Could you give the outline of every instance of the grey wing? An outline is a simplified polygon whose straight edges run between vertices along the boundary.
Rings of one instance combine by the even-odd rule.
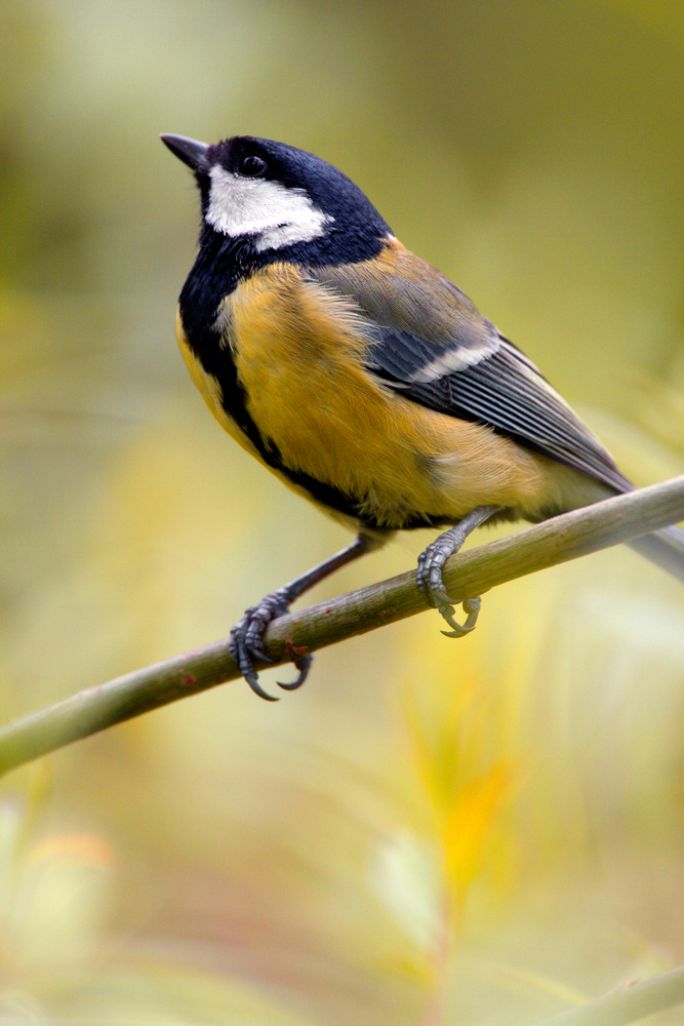
[[[355,303],[363,318],[368,339],[367,362],[368,370],[401,395],[436,411],[485,424],[519,443],[602,482],[621,493],[632,487],[620,472],[608,452],[546,380],[533,363],[478,312],[472,303],[454,284],[410,252],[397,245],[391,258],[365,264],[334,266],[312,270],[310,275]]]

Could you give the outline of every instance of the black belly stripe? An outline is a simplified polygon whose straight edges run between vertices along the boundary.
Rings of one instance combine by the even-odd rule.
[[[369,518],[359,514],[359,501],[340,490],[301,471],[291,469],[284,463],[277,447],[263,437],[247,408],[247,395],[238,375],[233,355],[229,347],[222,348],[219,344],[219,336],[213,327],[222,301],[238,285],[238,279],[227,280],[225,266],[211,246],[201,246],[197,261],[181,292],[180,307],[182,322],[188,345],[199,360],[204,370],[220,383],[223,408],[244,433],[265,462],[307,492],[317,501],[374,529],[379,527]],[[218,267],[223,267],[223,273],[217,273]]]

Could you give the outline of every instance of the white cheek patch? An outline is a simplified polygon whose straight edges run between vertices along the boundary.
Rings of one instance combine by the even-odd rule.
[[[264,179],[247,178],[232,174],[216,164],[210,171],[211,185],[206,220],[216,231],[231,237],[242,235],[257,236],[256,250],[276,249],[293,243],[309,241],[324,234],[325,226],[335,220],[316,206],[303,190],[289,189],[278,183]]]

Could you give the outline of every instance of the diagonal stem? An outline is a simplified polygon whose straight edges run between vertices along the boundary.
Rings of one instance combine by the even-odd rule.
[[[452,557],[444,569],[444,580],[455,603],[473,597],[507,581],[640,536],[684,519],[684,476],[559,516],[503,539]],[[0,729],[0,774],[118,723],[238,677],[239,673],[225,640],[188,654],[181,655],[88,689]],[[428,606],[416,583],[415,569],[401,575],[276,620],[267,631],[266,643],[274,664],[289,662],[293,650],[304,654],[423,611]]]
[[[684,967],[670,971],[610,992],[597,999],[543,1021],[537,1026],[629,1026],[642,1021],[658,1012],[684,1003]]]

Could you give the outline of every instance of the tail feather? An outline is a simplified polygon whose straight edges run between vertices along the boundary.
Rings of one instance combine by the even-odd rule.
[[[656,532],[636,539],[629,543],[630,547],[680,580],[684,582],[684,530],[676,527],[669,527]]]
[[[670,526],[653,533],[635,539],[628,543],[631,548],[684,583],[684,530],[675,526]],[[634,490],[634,485],[618,471],[618,479],[612,483],[611,491],[625,494]]]
[[[660,530],[653,531],[653,535],[645,535],[629,543],[629,547],[679,580],[684,582],[684,531],[679,527],[664,527]],[[628,491],[634,491],[634,485],[628,478],[621,475],[620,490],[624,495]]]

